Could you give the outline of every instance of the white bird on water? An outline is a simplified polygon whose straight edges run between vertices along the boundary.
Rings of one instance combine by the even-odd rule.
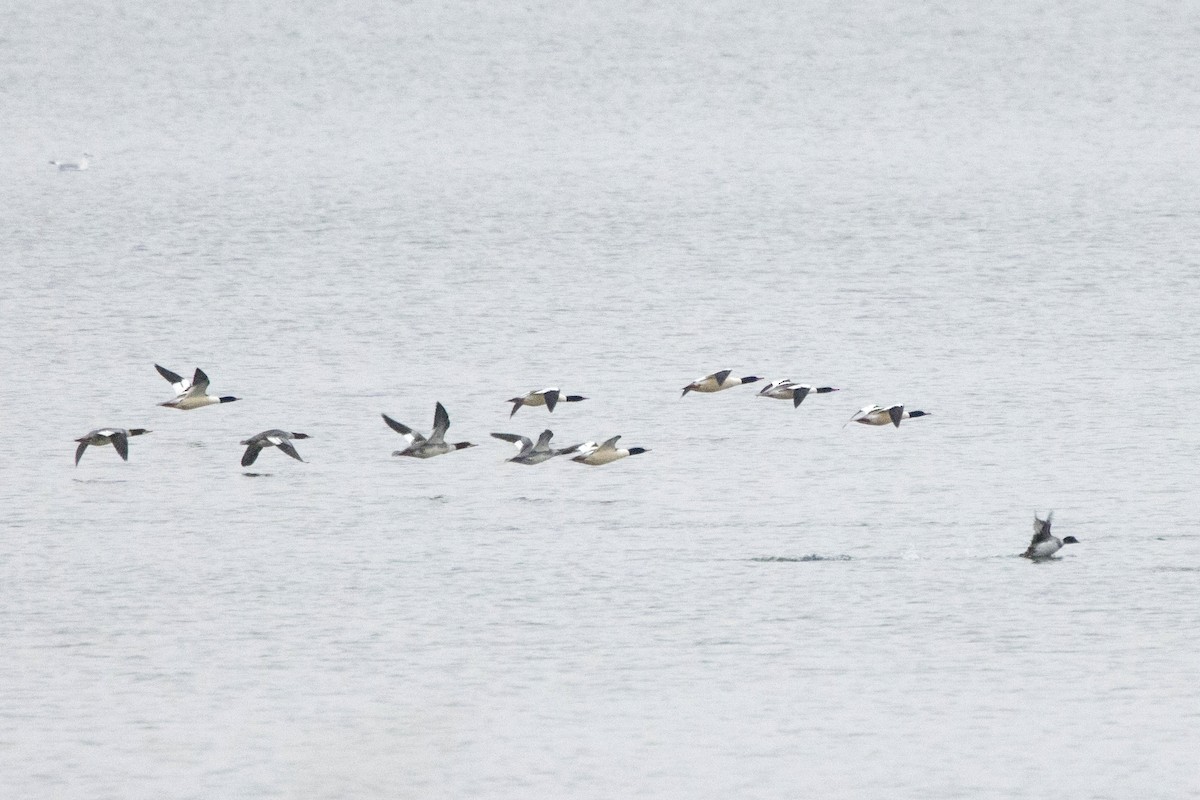
[[[81,171],[89,169],[90,154],[85,152],[79,160],[74,162],[62,162],[55,160],[48,161],[50,164],[56,166],[59,171]]]

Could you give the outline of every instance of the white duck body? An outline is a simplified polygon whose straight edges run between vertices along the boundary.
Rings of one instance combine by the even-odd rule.
[[[76,162],[62,162],[55,160],[50,160],[50,164],[56,166],[59,171],[81,171],[89,169],[89,162],[90,154],[84,153],[80,159]]]
[[[782,379],[768,383],[759,391],[758,396],[785,400],[792,400],[794,407],[798,407],[810,393],[822,394],[834,392],[840,390],[833,387],[816,387],[804,384],[798,384],[788,379]]]
[[[230,396],[209,396],[206,392],[210,382],[208,377],[199,367],[195,370],[193,378],[189,380],[161,366],[156,364],[156,370],[169,382],[178,394],[174,399],[159,404],[160,406],[184,410],[190,410],[216,404],[227,403],[236,401],[240,398]]]
[[[692,391],[702,393],[713,393],[741,385],[759,381],[761,378],[756,376],[732,377],[732,369],[724,369],[695,380],[683,388],[681,397]]]
[[[537,407],[546,406],[551,413],[559,402],[578,402],[588,399],[582,396],[574,395],[564,395],[558,387],[549,387],[541,390],[531,391],[520,397],[511,398],[508,402],[512,403],[513,407],[510,413],[510,418],[523,406]]]
[[[603,465],[629,456],[648,452],[646,448],[637,447],[625,449],[616,447],[616,443],[622,437],[618,435],[611,438],[600,444],[589,442],[578,447],[580,454],[574,457],[572,461],[593,466]]]
[[[880,426],[891,424],[898,428],[902,419],[915,418],[928,415],[928,412],[918,410],[910,412],[906,411],[903,405],[896,404],[885,408],[877,405],[868,406],[861,409],[846,423],[855,422],[868,425]]]

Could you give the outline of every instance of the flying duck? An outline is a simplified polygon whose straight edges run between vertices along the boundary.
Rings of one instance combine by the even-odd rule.
[[[557,456],[575,452],[582,446],[578,444],[563,448],[550,448],[549,443],[554,434],[551,430],[546,429],[541,434],[536,444],[527,437],[509,433],[491,433],[492,437],[518,445],[519,454],[506,460],[510,462],[526,465],[536,465]]]
[[[616,447],[616,443],[622,437],[618,435],[611,438],[600,444],[589,442],[579,446],[580,455],[574,456],[572,460],[579,463],[590,465],[603,465],[633,455],[649,452],[646,448],[637,447],[625,449]]]
[[[546,406],[551,413],[559,402],[580,402],[588,398],[576,395],[563,395],[559,388],[551,387],[538,391],[531,391],[520,397],[513,398],[507,401],[513,404],[510,418],[523,406]]]
[[[731,377],[732,369],[725,369],[695,380],[683,388],[681,397],[692,391],[703,393],[713,393],[740,385],[758,382],[762,378],[755,376],[748,376],[739,378]]]
[[[428,438],[384,414],[382,416],[386,424],[409,441],[409,445],[403,450],[393,451],[392,456],[407,456],[424,459],[449,453],[457,450],[475,446],[469,442],[448,443],[443,440],[450,423],[448,415],[443,405],[439,401],[436,405],[433,429]]]
[[[768,383],[759,391],[758,396],[776,399],[792,400],[794,408],[799,406],[810,393],[820,394],[834,392],[840,390],[833,387],[815,387],[808,385],[797,384],[788,379],[782,379]]]
[[[155,363],[156,370],[171,384],[178,395],[173,399],[158,405],[183,410],[189,410],[215,404],[228,403],[240,399],[232,396],[223,396],[219,397],[206,395],[206,391],[209,385],[209,378],[200,368],[196,368],[193,378],[189,380]]]
[[[886,425],[890,423],[898,428],[902,419],[926,416],[929,412],[917,410],[909,412],[905,410],[903,405],[897,404],[885,408],[877,405],[866,406],[858,411],[851,419],[844,423],[843,428],[850,422],[858,422],[862,424],[878,426]]]
[[[91,155],[87,153],[83,153],[82,157],[76,162],[62,162],[55,160],[48,161],[50,164],[56,166],[59,171],[80,171],[88,169],[89,165],[89,159]]]
[[[77,466],[88,445],[99,446],[111,443],[124,461],[128,461],[128,438],[152,432],[146,429],[100,428],[92,431],[75,441],[79,443],[75,455],[75,465]]]
[[[1053,512],[1052,510],[1044,520],[1038,518],[1035,512],[1034,526],[1034,534],[1027,549],[1021,556],[1034,560],[1043,560],[1051,557],[1066,544],[1080,543],[1072,535],[1061,539],[1050,534]]]
[[[290,439],[302,439],[311,438],[307,433],[289,432],[277,429],[269,429],[239,443],[248,446],[241,459],[241,466],[250,466],[255,462],[261,450],[272,446],[277,447],[286,454],[299,461],[304,461],[291,443]]]

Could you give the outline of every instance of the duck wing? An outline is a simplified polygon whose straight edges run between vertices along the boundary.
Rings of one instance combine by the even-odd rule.
[[[1047,540],[1051,538],[1051,531],[1053,512],[1052,510],[1044,521],[1036,516],[1033,524],[1034,534],[1031,545]]]
[[[257,443],[250,443],[241,459],[241,466],[245,467],[253,464],[257,458],[262,449]]]
[[[291,457],[299,461],[303,462],[303,460],[295,448],[288,439],[282,439],[275,444],[282,451]]]
[[[558,402],[560,395],[560,391],[557,389],[550,389],[545,391],[543,395],[549,412],[553,412],[555,407]]]
[[[519,450],[518,457],[525,455],[533,449],[533,443],[529,438],[515,434],[505,433],[492,433],[491,436],[500,440],[509,442],[515,444]]]
[[[111,434],[110,438],[111,442],[123,460],[128,461],[128,441],[127,434],[123,431],[118,431]]]
[[[605,441],[596,449],[597,451],[606,450],[616,450],[616,444],[621,437],[621,435],[617,435]]]
[[[179,375],[155,363],[156,369],[162,377],[168,381],[177,395],[181,395],[188,390],[193,382],[186,380]]]
[[[549,450],[549,443],[553,436],[553,431],[549,429],[545,429],[541,434],[536,444],[533,448],[534,451],[538,451],[540,452]]]
[[[435,408],[435,415],[433,429],[427,441],[432,444],[438,444],[443,442],[446,433],[450,424],[448,414],[442,404],[438,402]]]
[[[403,424],[391,418],[385,414],[381,414],[386,424],[395,431],[405,437],[412,444],[420,444],[426,442],[426,437]]]
[[[210,382],[208,376],[198,367],[194,373],[191,387],[188,391],[194,394],[203,394],[206,392]]]
[[[85,440],[80,440],[79,446],[77,448],[75,455],[75,465],[77,466],[81,458],[88,446],[88,442]]]

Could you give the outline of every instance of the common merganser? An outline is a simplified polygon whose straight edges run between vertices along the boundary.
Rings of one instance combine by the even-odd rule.
[[[273,446],[278,448],[286,454],[299,461],[304,461],[291,443],[290,439],[302,439],[311,438],[305,433],[289,432],[278,429],[269,429],[240,442],[240,444],[248,446],[241,459],[241,466],[249,466],[254,463],[262,449]]]
[[[588,398],[576,395],[563,395],[557,387],[551,387],[538,391],[531,391],[524,395],[506,401],[513,404],[510,418],[523,406],[547,406],[549,413],[553,411],[558,402],[580,402]]]
[[[739,378],[731,377],[732,369],[725,369],[695,380],[683,388],[681,397],[686,395],[690,390],[702,393],[713,393],[740,385],[756,382],[763,379],[756,376],[748,376]]]
[[[899,427],[901,420],[929,415],[930,413],[918,410],[909,412],[905,410],[903,405],[896,404],[885,408],[877,405],[873,405],[862,408],[849,420],[842,427],[844,428],[850,422],[858,422],[862,424],[880,426],[890,424]]]
[[[759,391],[758,396],[776,399],[789,399],[793,401],[794,407],[798,407],[810,393],[824,394],[840,390],[833,387],[814,387],[809,385],[797,384],[788,379],[782,379],[767,384]]]
[[[1033,537],[1027,549],[1021,556],[1033,560],[1040,560],[1050,558],[1066,544],[1080,543],[1075,537],[1070,536],[1060,539],[1051,534],[1053,511],[1051,511],[1045,520],[1039,519],[1035,513]]]
[[[577,444],[564,448],[550,448],[549,443],[554,434],[551,430],[546,429],[541,434],[536,444],[527,437],[509,433],[491,433],[492,437],[518,445],[519,451],[517,456],[507,459],[509,462],[527,465],[537,465],[554,457],[578,451],[581,445]]]
[[[158,405],[183,410],[190,410],[216,404],[227,403],[239,400],[239,398],[231,396],[210,396],[206,394],[209,383],[209,378],[200,368],[196,368],[192,379],[188,380],[173,372],[155,363],[156,370],[170,383],[178,395],[173,399]]]
[[[457,450],[475,446],[471,442],[448,443],[443,440],[450,423],[448,415],[442,404],[438,402],[435,408],[434,426],[428,438],[384,414],[382,416],[386,424],[409,441],[409,446],[403,450],[393,451],[392,456],[407,456],[424,459],[449,453]]]
[[[580,455],[574,456],[572,460],[579,463],[590,465],[603,465],[630,456],[648,452],[647,448],[637,447],[625,449],[616,447],[616,443],[622,437],[618,435],[611,438],[600,444],[593,442],[588,442],[583,445],[579,446]]]
[[[77,466],[88,445],[99,446],[111,443],[124,461],[128,461],[128,438],[152,432],[146,429],[101,428],[92,431],[75,441],[79,443],[75,455],[75,465]]]

